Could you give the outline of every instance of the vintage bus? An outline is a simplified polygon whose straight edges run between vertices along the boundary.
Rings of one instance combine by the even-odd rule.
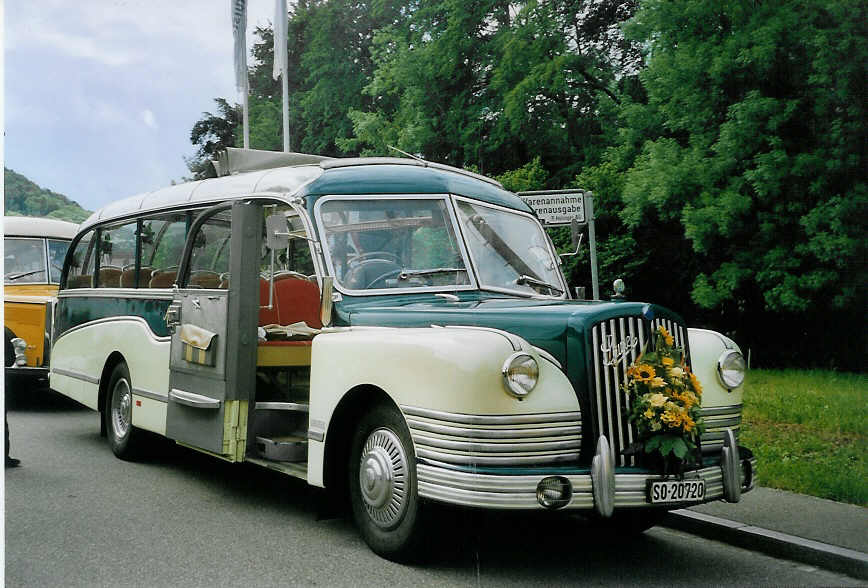
[[[50,355],[50,337],[54,299],[57,293],[65,256],[70,242],[77,232],[78,225],[65,221],[43,218],[4,216],[3,221],[4,245],[4,328],[6,340],[11,342],[16,354],[14,365],[7,368],[15,389],[46,386],[48,382],[48,367]]]
[[[251,152],[234,151],[220,165],[223,176],[170,187],[112,203],[84,222],[67,256],[57,310],[51,387],[101,413],[102,431],[115,455],[126,460],[137,454],[148,430],[228,461],[255,463],[349,498],[354,518],[368,546],[384,557],[401,560],[421,550],[422,511],[440,503],[487,509],[584,511],[616,528],[637,531],[653,526],[667,509],[724,498],[732,502],[754,485],[755,459],[736,442],[741,418],[744,365],[735,343],[718,333],[688,329],[679,315],[659,306],[622,300],[571,300],[556,250],[534,214],[523,201],[493,180],[466,171],[419,160],[386,158],[332,159],[294,154],[269,154],[263,163]],[[705,386],[701,407],[706,421],[699,462],[677,477],[666,476],[625,451],[637,434],[620,383],[660,327],[666,327]]]

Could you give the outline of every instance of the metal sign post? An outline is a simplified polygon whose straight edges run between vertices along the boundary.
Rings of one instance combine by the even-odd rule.
[[[599,289],[597,263],[597,254],[594,217],[593,196],[588,190],[568,190],[529,191],[516,193],[521,199],[533,209],[545,228],[558,226],[575,225],[588,227],[589,251],[591,268],[592,292],[595,300],[599,300]]]

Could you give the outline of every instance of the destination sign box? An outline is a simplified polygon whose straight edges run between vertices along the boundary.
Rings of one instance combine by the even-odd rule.
[[[536,213],[543,224],[547,226],[571,224],[573,220],[581,224],[585,223],[585,217],[584,192],[580,190],[568,191],[526,192],[518,194]]]

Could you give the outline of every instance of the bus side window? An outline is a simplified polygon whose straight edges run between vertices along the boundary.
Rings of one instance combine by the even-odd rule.
[[[95,286],[101,288],[116,288],[121,287],[121,277],[124,269],[135,265],[137,221],[120,225],[103,228],[100,233],[99,254],[100,254],[98,274]]]
[[[143,219],[140,238],[142,254],[140,265],[139,288],[169,288],[175,283],[185,242],[188,219],[188,213],[175,213]],[[130,275],[130,282],[136,276]]]
[[[64,288],[66,289],[89,288],[93,286],[92,282],[95,263],[95,254],[93,250],[95,243],[95,230],[92,230],[87,233],[78,241],[70,258],[66,281]]]
[[[200,227],[196,235],[191,236],[194,240],[189,267],[190,271],[185,283],[190,287],[206,288],[210,289],[225,288],[224,284],[228,283],[229,260],[231,229],[231,211],[225,211],[213,215]]]

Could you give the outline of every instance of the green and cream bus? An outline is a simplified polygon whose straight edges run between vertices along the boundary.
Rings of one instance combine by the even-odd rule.
[[[254,153],[233,151],[220,167],[224,176],[169,187],[112,203],[84,222],[67,255],[54,325],[51,387],[101,413],[101,429],[118,458],[133,458],[152,432],[225,460],[260,465],[349,497],[356,523],[369,546],[384,557],[402,560],[421,549],[422,511],[442,503],[487,509],[585,512],[621,529],[642,530],[656,523],[667,509],[720,499],[735,501],[755,483],[755,459],[737,441],[741,418],[743,362],[736,344],[716,332],[688,329],[679,315],[656,305],[623,300],[571,300],[557,253],[531,208],[493,180],[465,171],[414,159],[332,159],[294,154],[269,154],[265,163]],[[701,409],[705,429],[694,460],[675,477],[630,450],[639,438],[623,385],[662,332],[683,356],[681,374],[692,368],[704,387]]]

